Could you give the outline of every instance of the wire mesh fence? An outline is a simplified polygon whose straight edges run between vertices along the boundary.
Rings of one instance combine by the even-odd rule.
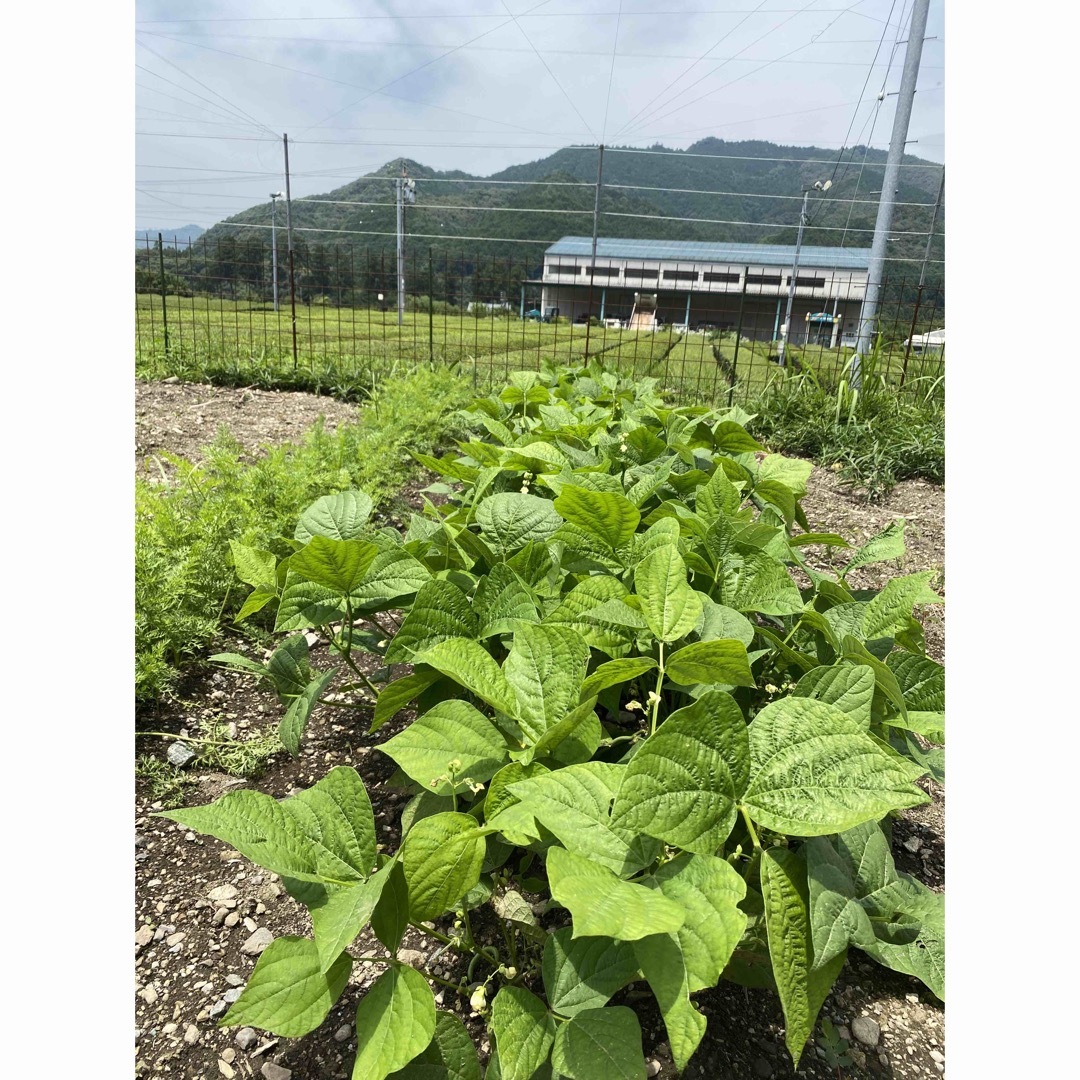
[[[419,363],[462,365],[483,386],[503,381],[510,371],[538,368],[546,362],[584,364],[596,357],[634,377],[654,377],[684,401],[741,403],[751,400],[775,383],[801,372],[831,388],[849,376],[858,329],[861,284],[837,271],[797,270],[789,332],[786,325],[791,274],[746,266],[708,269],[698,262],[628,265],[558,264],[540,242],[510,254],[407,245],[400,298],[395,251],[296,238],[291,256],[278,243],[276,269],[267,237],[254,231],[247,235],[168,243],[146,234],[136,249],[136,369],[147,378],[171,375],[245,385],[293,386],[358,396],[392,369]],[[882,282],[872,356],[863,359],[863,370],[905,394],[944,395],[943,289],[895,274]]]

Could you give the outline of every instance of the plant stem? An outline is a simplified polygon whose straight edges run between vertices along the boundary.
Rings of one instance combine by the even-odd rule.
[[[760,850],[761,846],[759,839],[745,807],[740,804],[739,809],[748,830],[752,842],[755,849]]]
[[[456,947],[452,939],[431,928],[425,926],[414,922],[410,922],[410,926],[417,930],[442,942],[452,947]]]
[[[653,709],[652,713],[650,735],[655,734],[658,720],[658,715],[660,703],[660,696],[661,688],[665,672],[664,665],[664,644],[661,640],[659,643],[659,669],[655,691],[655,699],[653,703]]]

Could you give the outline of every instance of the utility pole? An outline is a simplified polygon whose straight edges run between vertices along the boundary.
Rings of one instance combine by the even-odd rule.
[[[396,196],[397,296],[398,326],[402,326],[405,304],[405,262],[404,239],[404,207],[406,202],[411,204],[415,202],[415,181],[409,178],[406,164],[402,160],[401,175],[396,182]]]
[[[929,0],[915,0],[905,54],[905,59],[872,244],[866,291],[861,313],[855,354],[852,358],[851,385],[858,390],[861,385],[861,359],[869,349],[877,313],[884,268],[888,233],[891,229],[899,177],[899,169],[906,143],[927,21]]]
[[[779,363],[780,367],[785,367],[785,348],[792,331],[791,323],[793,303],[797,282],[797,275],[804,229],[808,219],[808,201],[811,188],[805,188],[804,192],[790,283],[788,293],[785,321],[786,330],[779,344]],[[831,186],[831,180],[823,182],[819,180],[814,183],[812,188],[826,193]]]
[[[944,170],[943,168],[937,198],[935,202],[917,289],[917,295],[910,329],[906,347],[900,382],[902,388],[906,378],[907,367],[917,323],[925,281],[926,269],[944,190]]]
[[[269,193],[272,201],[272,271],[273,293],[273,308],[276,314],[279,310],[278,285],[278,271],[276,237],[276,202],[283,194],[282,192]]]
[[[295,297],[295,279],[294,254],[291,221],[291,194],[287,132],[283,137],[286,187],[287,241],[291,313],[292,347],[295,371],[298,364],[298,354]]]

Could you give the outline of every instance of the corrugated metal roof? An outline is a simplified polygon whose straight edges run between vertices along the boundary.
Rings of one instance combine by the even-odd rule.
[[[597,238],[597,257],[624,259],[737,263],[785,267],[793,264],[795,245],[751,244]],[[845,269],[869,269],[870,248],[845,248],[804,244],[800,250],[800,266]],[[547,256],[591,256],[592,237],[567,236],[546,249]]]

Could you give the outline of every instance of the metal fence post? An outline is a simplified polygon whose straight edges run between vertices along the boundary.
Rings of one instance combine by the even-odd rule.
[[[741,340],[743,324],[744,305],[749,267],[744,268],[742,289],[740,295],[740,303],[738,312],[735,348],[729,378],[728,408],[732,407],[736,381],[736,374],[738,357]]]
[[[169,337],[167,315],[166,290],[162,234],[159,231],[158,236],[159,270],[160,274],[163,326],[164,332],[164,345],[166,358],[169,358]]]
[[[434,301],[433,278],[433,249],[429,245],[429,277],[428,281],[429,289],[429,313],[428,323],[429,337],[429,363],[434,364],[433,333],[433,309]]]

